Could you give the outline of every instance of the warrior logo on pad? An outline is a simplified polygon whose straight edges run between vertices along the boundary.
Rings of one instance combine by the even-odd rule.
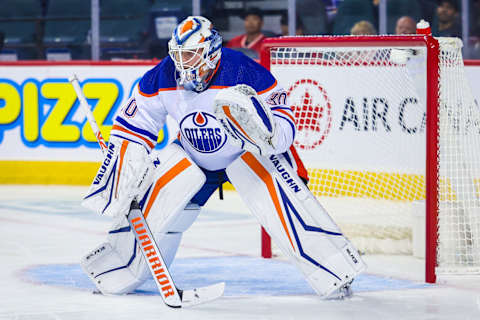
[[[202,153],[211,153],[217,151],[225,144],[227,137],[225,133],[221,129],[215,117],[211,114],[204,112],[194,112],[185,116],[180,123],[180,130],[182,135],[182,139],[186,140],[194,149]]]

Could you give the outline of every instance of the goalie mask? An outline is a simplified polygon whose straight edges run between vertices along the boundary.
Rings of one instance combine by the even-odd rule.
[[[188,90],[201,91],[205,90],[212,77],[213,70],[217,67],[221,54],[222,37],[214,30],[210,21],[204,17],[198,16],[190,16],[179,24],[173,32],[172,37],[168,44],[170,56],[174,62],[178,75],[178,83]]]

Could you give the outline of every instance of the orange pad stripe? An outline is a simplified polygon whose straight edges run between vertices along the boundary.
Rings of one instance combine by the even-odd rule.
[[[123,165],[124,156],[129,142],[128,140],[124,140],[122,143],[120,151],[120,159],[118,173],[118,177],[116,186],[115,191],[115,196],[118,197],[118,187],[120,179],[122,167]]]
[[[147,218],[150,210],[160,190],[169,182],[191,165],[191,163],[186,157],[176,164],[170,169],[162,176],[156,182],[153,190],[144,212],[144,217]]]
[[[272,177],[266,169],[262,165],[250,152],[245,152],[241,157],[245,162],[258,176],[266,185],[269,193],[281,222],[290,242],[294,251],[295,249],[284,218],[282,210],[275,187],[273,181]]]

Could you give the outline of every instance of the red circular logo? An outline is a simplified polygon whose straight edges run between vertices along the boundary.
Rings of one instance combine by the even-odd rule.
[[[331,108],[331,103],[326,92],[316,80],[308,79],[299,79],[288,90],[288,95],[290,99],[295,117],[297,132],[294,144],[299,148],[307,150],[313,149],[322,143],[327,136],[330,130],[332,121]]]

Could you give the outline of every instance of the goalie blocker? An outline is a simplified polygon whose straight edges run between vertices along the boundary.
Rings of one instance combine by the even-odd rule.
[[[301,270],[310,284],[319,296],[326,298],[353,280],[356,275],[365,270],[366,266],[356,250],[350,242],[341,232],[339,228],[289,165],[283,155],[270,155],[268,158],[246,152],[226,168],[229,179],[251,211],[281,249],[284,254]]]

